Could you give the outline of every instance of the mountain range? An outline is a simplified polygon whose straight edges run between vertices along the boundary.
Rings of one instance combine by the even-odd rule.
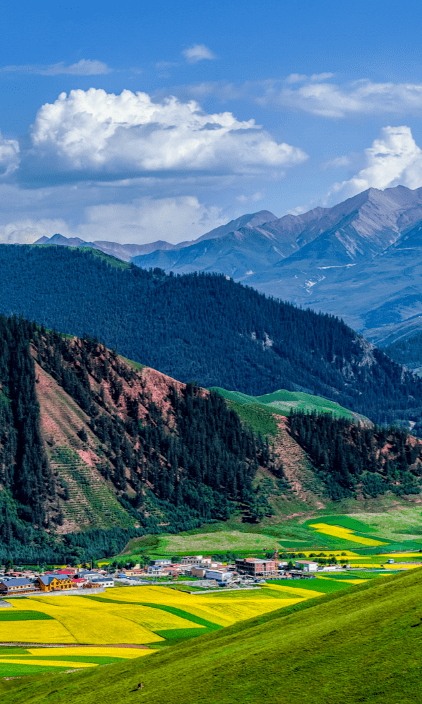
[[[343,318],[349,325],[381,346],[410,336],[420,329],[419,318],[422,308],[422,248],[421,244],[422,188],[412,190],[402,185],[382,191],[372,188],[330,208],[318,207],[306,213],[279,218],[267,211],[244,215],[192,241],[185,241],[175,245],[163,241],[140,245],[126,245],[99,241],[92,243],[56,236],[38,239],[36,244],[52,244],[94,248],[144,268],[160,268],[167,272],[184,274],[196,271],[221,273],[271,296]]]
[[[131,359],[160,371],[185,383],[194,380],[205,388],[216,386],[256,396],[283,389],[315,394],[329,399],[376,422],[410,422],[416,424],[415,433],[422,421],[422,381],[398,365],[335,317],[299,309],[292,305],[269,298],[220,274],[166,275],[162,269],[147,270],[120,261],[96,250],[54,246],[0,245],[0,312],[6,315],[17,314],[52,329],[81,337],[86,333]]]

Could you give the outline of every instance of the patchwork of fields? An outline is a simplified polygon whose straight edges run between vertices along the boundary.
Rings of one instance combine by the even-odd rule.
[[[0,609],[0,677],[14,677],[52,670],[68,670],[93,667],[153,654],[156,650],[254,617],[288,607],[333,591],[349,587],[364,580],[330,578],[305,580],[270,581],[260,590],[228,591],[205,594],[190,594],[165,587],[147,586],[108,589],[104,595],[80,596],[34,596],[10,599],[13,608]]]
[[[344,552],[348,554],[351,550],[363,558],[380,552],[396,552],[409,551],[416,552],[422,549],[422,509],[420,505],[383,510],[377,513],[326,515],[321,511],[315,513],[314,518],[307,519],[295,518],[278,524],[256,527],[239,524],[231,529],[224,525],[217,529],[213,525],[207,529],[171,535],[157,536],[155,548],[148,548],[148,553],[155,557],[190,554],[204,554],[223,553],[227,551],[249,554],[274,550],[275,544],[280,551],[313,552],[327,551],[337,556]],[[135,558],[145,549],[143,539],[133,539],[123,554]]]

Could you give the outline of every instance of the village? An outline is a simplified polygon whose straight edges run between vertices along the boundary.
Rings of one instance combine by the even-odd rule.
[[[0,596],[5,597],[55,593],[77,594],[88,590],[98,592],[116,586],[139,586],[157,583],[170,586],[183,580],[183,585],[203,588],[240,588],[264,583],[269,579],[314,579],[317,573],[342,571],[351,567],[347,564],[320,564],[316,561],[304,559],[279,560],[277,555],[269,559],[253,557],[237,558],[233,562],[221,563],[214,561],[211,557],[200,555],[187,555],[180,558],[166,558],[152,559],[146,567],[136,563],[132,568],[119,568],[110,573],[110,565],[88,568],[66,566],[49,571],[21,570],[0,570]]]

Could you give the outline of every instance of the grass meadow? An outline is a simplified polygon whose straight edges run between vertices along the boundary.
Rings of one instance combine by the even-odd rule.
[[[0,683],[0,690],[3,704],[64,704],[70,701],[82,701],[86,704],[126,704],[139,698],[150,704],[206,704],[217,701],[221,704],[254,704],[261,701],[271,704],[344,704],[376,701],[382,704],[412,704],[422,700],[422,681],[420,675],[422,643],[419,631],[422,569],[385,578],[374,578],[366,583],[298,602],[280,610],[269,612],[159,651],[151,656],[105,666],[101,665],[68,675],[52,673],[49,677],[34,675],[23,679]],[[138,681],[143,683],[143,692],[135,694]],[[217,600],[209,594],[209,602]]]

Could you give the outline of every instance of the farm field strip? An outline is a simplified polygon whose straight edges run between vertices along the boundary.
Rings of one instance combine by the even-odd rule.
[[[343,579],[339,580],[334,577],[320,576],[318,576],[318,579],[339,582],[349,584],[359,584],[363,583],[368,580],[364,579]]]
[[[27,597],[24,602],[25,608],[47,613],[66,629],[76,642],[90,644],[113,644],[117,643],[144,644],[160,641],[162,638],[143,626],[122,616],[117,616],[106,609],[101,609],[98,604],[82,597],[67,596],[63,595],[56,597]],[[32,622],[18,622],[26,625],[33,624],[31,634],[26,639],[20,638],[19,640],[30,642],[72,642],[58,639],[48,641],[36,636],[40,622],[36,621]],[[0,624],[0,636],[3,629],[7,624]],[[11,633],[17,624],[13,623],[13,629],[9,629]],[[105,622],[103,618],[106,612],[107,618]],[[13,639],[5,637],[4,641]],[[13,637],[14,642],[19,639]],[[51,622],[42,622],[46,624]]]
[[[329,525],[324,523],[314,523],[309,525],[316,530],[316,532],[342,539],[363,545],[376,546],[386,545],[387,543],[372,539],[356,535],[351,529],[333,525]]]
[[[85,668],[94,667],[98,666],[98,663],[85,662],[77,661],[44,660],[36,659],[36,658],[29,660],[21,658],[11,658],[6,661],[11,664],[28,665],[41,665],[51,667],[59,667],[63,668],[64,666],[68,667]]]
[[[134,659],[149,654],[154,651],[148,649],[134,648],[100,647],[79,646],[68,648],[64,647],[56,648],[26,648],[31,655],[51,654],[53,656],[72,656],[79,655],[88,656],[111,657],[121,659]]]

